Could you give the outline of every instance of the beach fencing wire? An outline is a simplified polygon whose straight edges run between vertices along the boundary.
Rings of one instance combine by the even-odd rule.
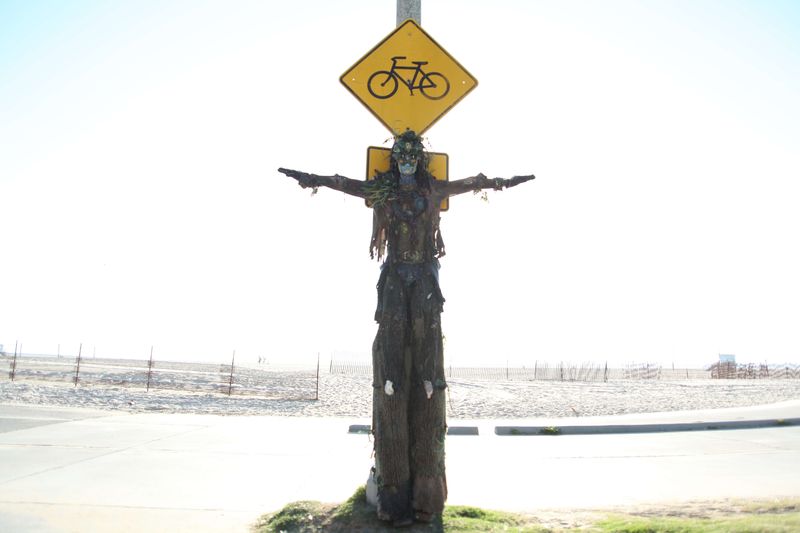
[[[494,381],[534,381],[538,380],[545,381],[601,381],[605,379],[606,368],[604,363],[585,363],[575,364],[562,362],[554,364],[536,361],[533,365],[496,367],[463,367],[449,366],[445,368],[445,377]]]
[[[699,368],[669,368],[661,367],[660,376],[658,379],[665,380],[681,380],[704,379],[710,379],[710,370]]]
[[[770,378],[775,379],[800,379],[800,365],[792,365],[787,364],[783,365],[770,366]]]
[[[12,356],[0,353],[0,361],[8,359],[9,372],[2,374],[14,381],[33,381],[70,383],[74,385],[91,386],[128,387],[185,392],[216,393],[239,396],[255,396],[272,399],[293,400],[317,400],[319,393],[318,362],[309,360],[307,364],[255,364],[233,365],[232,361],[228,363],[185,362],[127,358],[88,358],[79,354],[73,355],[27,354],[17,353]]]
[[[602,381],[607,371],[606,363],[584,363],[578,364],[560,363],[552,365],[536,361],[533,366],[520,366],[487,367],[479,366],[460,367],[451,365],[445,367],[445,377],[452,378],[470,379],[492,381],[514,380],[519,381],[546,380],[575,381]],[[370,362],[361,361],[337,360],[332,358],[328,372],[334,374],[372,376],[372,366]]]
[[[623,379],[644,380],[661,379],[661,373],[662,369],[660,365],[649,363],[633,363],[625,366],[623,370]]]
[[[456,366],[450,365],[445,367],[445,377],[491,381],[532,381],[536,380],[551,381],[602,381],[608,379],[611,371],[605,363],[586,362],[577,364],[560,362],[555,364],[537,361],[533,365],[492,367],[480,366]],[[332,359],[330,366],[330,373],[348,375],[372,375],[372,363],[360,361],[336,360]]]
[[[709,367],[710,376],[714,379],[800,379],[800,365],[783,363],[781,364],[768,364],[764,363],[756,364],[751,363],[739,364],[732,362],[718,362]]]
[[[716,377],[712,368],[682,368],[666,367],[658,363],[632,363],[619,367],[609,367],[607,363],[586,362],[582,363],[550,362],[534,361],[533,365],[493,367],[476,366],[462,367],[449,365],[445,367],[445,378],[453,378],[492,381],[570,381],[599,382],[613,380],[681,380],[708,379]],[[759,364],[750,364],[737,366],[727,377],[733,379],[800,379],[800,365],[779,364],[775,365]],[[372,366],[370,362],[363,361],[339,360],[332,358],[328,369],[331,374],[362,376],[372,376]]]
[[[15,353],[10,360],[8,376],[10,380],[25,380],[54,381],[67,383],[74,382],[77,366],[76,367],[77,357],[54,357],[42,354],[31,354]]]
[[[338,360],[331,358],[329,369],[329,374],[334,374],[360,376],[372,376],[372,364],[369,362],[358,361]]]

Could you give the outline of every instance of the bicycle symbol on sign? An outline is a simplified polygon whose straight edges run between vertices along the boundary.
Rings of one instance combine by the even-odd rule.
[[[414,90],[418,89],[426,98],[433,100],[438,100],[446,96],[450,88],[450,84],[446,77],[438,72],[427,73],[422,70],[422,66],[427,64],[427,61],[410,61],[414,66],[397,65],[398,60],[406,59],[406,56],[394,56],[392,60],[391,70],[378,70],[369,77],[367,87],[371,95],[379,99],[388,99],[396,93],[401,81],[409,90],[411,95],[414,96]],[[408,81],[397,72],[402,70],[413,71],[413,77]]]

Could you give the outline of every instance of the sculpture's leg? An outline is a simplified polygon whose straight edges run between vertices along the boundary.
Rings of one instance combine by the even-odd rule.
[[[412,501],[416,519],[429,522],[433,517],[442,513],[447,494],[445,467],[446,403],[446,386],[444,377],[443,348],[440,314],[443,302],[435,278],[426,275],[422,280],[418,281],[412,294],[410,304],[411,314],[413,363],[410,390],[409,421],[411,453]]]
[[[379,328],[373,347],[374,385],[373,413],[378,493],[378,516],[381,520],[390,521],[397,525],[404,525],[413,521],[411,502],[411,481],[409,459],[409,429],[408,419],[410,376],[410,359],[405,340],[407,327],[406,291],[403,282],[390,272],[386,278],[381,295]]]

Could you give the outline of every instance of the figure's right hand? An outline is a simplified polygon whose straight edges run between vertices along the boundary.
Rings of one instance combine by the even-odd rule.
[[[318,182],[314,176],[300,171],[282,168],[280,168],[277,170],[287,176],[297,180],[299,185],[303,188],[316,187],[318,186]]]

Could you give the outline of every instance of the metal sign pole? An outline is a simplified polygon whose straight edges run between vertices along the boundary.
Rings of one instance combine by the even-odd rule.
[[[400,26],[405,20],[410,19],[414,20],[419,25],[421,25],[421,0],[397,0],[397,14],[396,25]]]

